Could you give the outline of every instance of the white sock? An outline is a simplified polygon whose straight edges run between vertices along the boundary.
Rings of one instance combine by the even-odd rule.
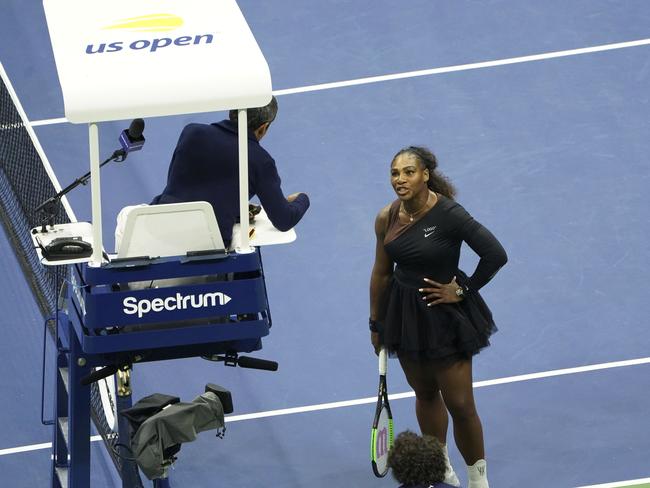
[[[486,461],[483,459],[481,459],[472,465],[467,467],[469,481],[468,488],[489,488],[487,477],[487,472]]]
[[[443,451],[445,458],[445,462],[446,466],[444,482],[445,483],[455,487],[460,487],[460,481],[451,465],[448,453],[448,449],[445,443],[443,446]]]

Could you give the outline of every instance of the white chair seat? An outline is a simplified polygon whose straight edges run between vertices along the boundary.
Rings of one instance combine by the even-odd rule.
[[[115,236],[115,245],[118,258],[123,258],[140,256],[161,257],[184,255],[188,252],[208,250],[222,251],[225,247],[212,206],[208,202],[198,201],[181,203],[154,205],[138,205],[126,207],[118,214]]]

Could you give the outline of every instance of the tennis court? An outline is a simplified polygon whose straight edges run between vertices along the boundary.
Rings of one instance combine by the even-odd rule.
[[[258,356],[279,361],[278,373],[230,368],[196,358],[136,365],[133,375],[134,400],[157,391],[191,399],[210,381],[232,390],[235,411],[228,419],[225,440],[205,434],[183,447],[170,478],[176,487],[396,487],[391,478],[374,478],[368,457],[369,436],[376,398],[377,363],[368,338],[368,281],[373,260],[375,215],[394,198],[389,182],[389,161],[400,148],[413,144],[427,145],[439,156],[440,168],[458,187],[458,201],[497,236],[508,252],[510,262],[482,292],[500,330],[474,362],[475,395],[484,430],[491,486],[498,488],[649,487],[650,302],[647,297],[650,225],[650,3],[644,0],[546,0],[409,0],[405,2],[340,0],[327,2],[239,0],[239,4],[269,64],[280,112],[262,145],[275,157],[286,194],[304,190],[311,197],[311,208],[296,229],[299,238],[290,245],[264,248],[264,264],[274,325]],[[41,376],[43,319],[4,231],[0,233],[0,311],[2,373],[0,380],[0,471],[8,488],[49,487],[51,430],[41,424]],[[0,61],[59,181],[64,185],[88,171],[87,127],[67,123],[41,2],[4,1],[0,10]],[[218,122],[226,113],[146,119],[147,146],[124,162],[102,168],[105,248],[112,249],[115,217],[123,206],[150,201],[164,187],[169,161],[180,130],[187,122]],[[388,384],[396,431],[417,430],[413,396],[396,361],[389,361]],[[92,488],[120,486],[101,442],[92,442]],[[100,124],[101,154],[111,153],[128,121]],[[68,196],[78,220],[90,220],[90,188],[80,187]],[[467,475],[450,433],[450,455],[463,484]],[[472,271],[477,258],[465,248],[460,267]],[[51,388],[46,381],[46,417],[51,410]]]

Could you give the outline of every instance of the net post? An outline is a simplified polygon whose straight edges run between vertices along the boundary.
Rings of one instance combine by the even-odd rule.
[[[248,194],[249,190],[248,186],[248,130],[247,113],[246,109],[238,109],[238,135],[239,157],[239,180],[240,212],[240,246],[236,249],[237,253],[243,254],[250,253],[254,251],[249,242]]]
[[[91,183],[92,218],[93,240],[93,252],[91,261],[89,263],[90,266],[99,267],[102,262],[102,252],[103,248],[102,235],[101,191],[100,182],[100,170],[99,139],[98,128],[96,123],[89,123],[89,139],[90,161]]]

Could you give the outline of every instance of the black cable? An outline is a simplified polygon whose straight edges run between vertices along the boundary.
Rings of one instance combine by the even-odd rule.
[[[116,444],[110,446],[115,455],[120,458],[124,460],[129,461],[136,462],[136,458],[132,457],[125,456],[120,453],[118,447],[122,447],[123,448],[133,455],[133,452],[131,448],[125,444],[121,443],[114,443]]]

